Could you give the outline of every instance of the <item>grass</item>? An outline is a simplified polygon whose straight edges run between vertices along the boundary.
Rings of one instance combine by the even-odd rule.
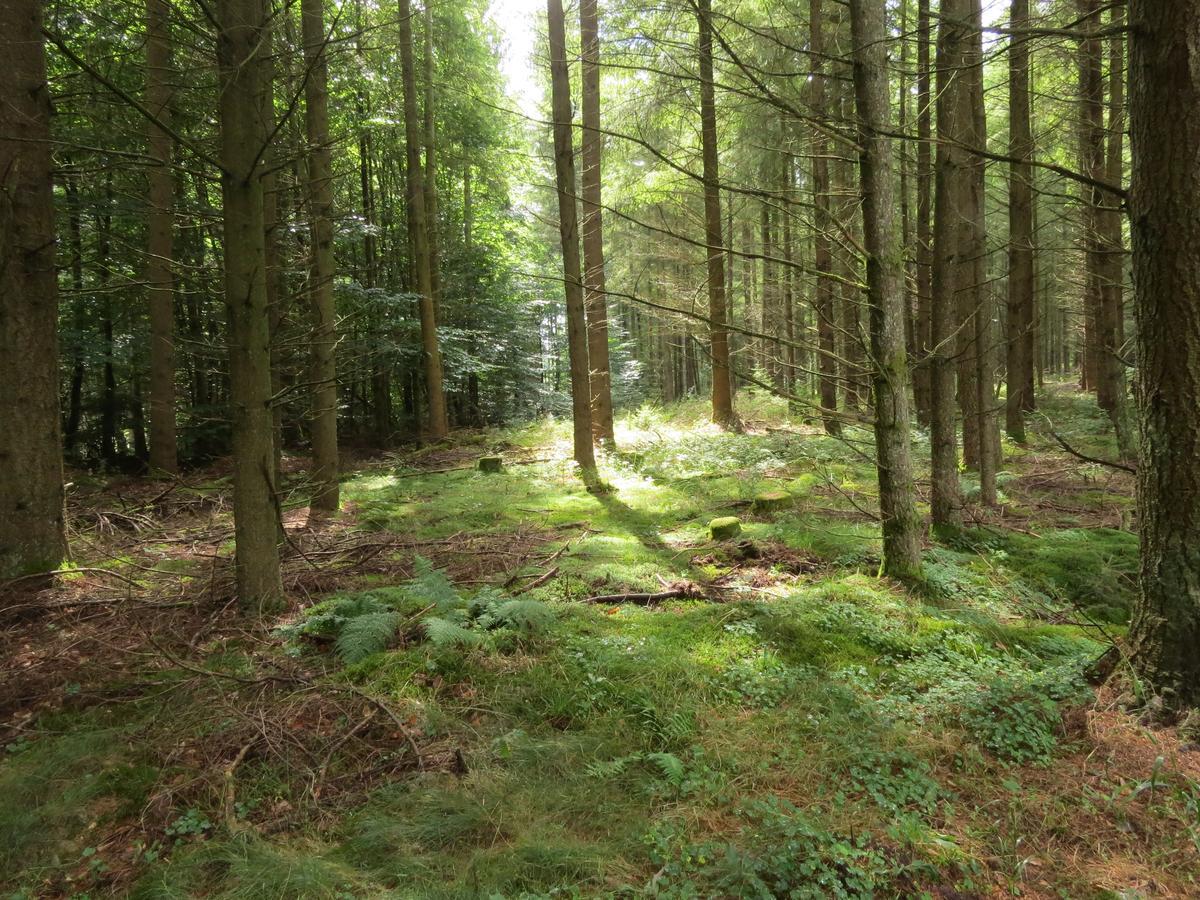
[[[261,754],[189,794],[190,756],[166,753],[160,741],[221,741],[220,775],[240,742],[220,737],[231,722],[211,714],[212,693],[170,666],[179,690],[43,716],[0,764],[0,863],[13,896],[128,894],[137,897],[523,897],[892,896],[955,890],[962,896],[1129,896],[1150,878],[1166,892],[1193,893],[1200,870],[1200,787],[1172,744],[1097,701],[1081,674],[1128,617],[1137,544],[1128,532],[985,521],[954,545],[927,548],[927,584],[914,594],[878,578],[879,531],[872,518],[873,473],[859,442],[843,444],[787,423],[775,402],[751,397],[743,407],[754,428],[746,435],[724,435],[704,423],[700,404],[637,411],[622,418],[616,452],[600,462],[611,494],[588,494],[571,471],[565,427],[548,422],[485,437],[470,453],[496,448],[538,460],[490,477],[468,469],[426,473],[413,458],[364,469],[343,486],[349,512],[362,528],[441,548],[441,564],[460,574],[447,613],[478,639],[442,642],[423,623],[432,614],[406,578],[360,574],[329,601],[263,639],[207,645],[203,664],[245,677],[286,663],[388,703],[431,762],[423,771],[379,769],[405,742],[370,706],[347,706],[317,725],[317,749],[345,747],[327,769],[360,784],[323,804],[271,755]],[[346,666],[334,656],[330,633],[304,638],[304,623],[367,593],[401,636]],[[556,574],[523,595],[551,612],[527,628],[489,618],[496,604],[473,598],[485,583],[532,583],[553,565]],[[721,601],[679,598],[652,606],[582,602],[593,595],[655,590],[679,581],[702,584]],[[706,523],[725,513],[739,515],[756,553],[708,541]],[[781,513],[755,518],[743,502],[763,490],[787,490],[797,503]],[[1051,457],[1036,445],[1006,459],[1014,490]],[[495,538],[507,554],[498,574],[462,536]],[[1082,519],[1113,500],[1088,491],[1070,495]],[[356,757],[348,754],[356,727],[376,741]],[[224,799],[236,796],[238,820],[227,821]]]

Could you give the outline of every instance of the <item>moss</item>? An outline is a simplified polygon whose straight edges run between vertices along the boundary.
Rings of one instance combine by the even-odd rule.
[[[722,517],[711,520],[709,524],[709,529],[711,536],[714,540],[727,540],[737,536],[741,533],[742,529],[740,520],[736,517],[732,516]]]

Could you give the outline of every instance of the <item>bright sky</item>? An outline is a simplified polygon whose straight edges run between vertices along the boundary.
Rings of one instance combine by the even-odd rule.
[[[489,17],[496,23],[504,37],[504,44],[501,68],[508,82],[508,94],[518,101],[520,110],[527,115],[537,116],[538,90],[533,74],[534,64],[532,57],[536,43],[537,13],[545,8],[545,0],[492,0],[489,10]]]
[[[488,14],[503,33],[505,43],[502,60],[502,70],[508,81],[509,93],[519,104],[521,111],[530,116],[536,116],[539,93],[533,74],[533,53],[536,42],[537,15],[545,9],[545,0],[492,0]],[[983,0],[983,16],[985,24],[993,25],[1003,17],[1009,5],[1009,0]]]

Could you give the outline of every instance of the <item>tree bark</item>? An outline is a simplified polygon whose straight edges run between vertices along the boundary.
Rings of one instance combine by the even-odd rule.
[[[1079,130],[1079,154],[1081,171],[1090,178],[1102,180],[1104,176],[1104,149],[1102,43],[1097,33],[1100,26],[1100,0],[1076,0],[1082,26],[1086,33],[1078,50],[1080,111]],[[1099,330],[1102,273],[1104,266],[1104,253],[1100,235],[1103,199],[1100,190],[1093,186],[1082,186],[1081,242],[1085,253],[1084,296],[1084,343],[1082,381],[1083,387],[1096,393],[1100,406],[1105,407],[1108,400],[1103,395],[1105,385],[1100,377],[1101,357]]]
[[[1134,668],[1170,708],[1200,706],[1200,487],[1200,217],[1200,73],[1194,62],[1200,0],[1130,0],[1130,115],[1133,164],[1130,197],[1138,362],[1137,395],[1140,428],[1138,513],[1141,538],[1140,594],[1131,626],[1130,642]]]
[[[702,160],[706,243],[707,247],[707,281],[709,304],[710,351],[712,366],[712,417],[714,422],[723,428],[735,428],[738,423],[733,409],[726,318],[726,299],[724,291],[724,257],[720,205],[720,185],[712,49],[713,40],[711,0],[693,0],[698,26]]]
[[[1126,391],[1125,364],[1122,357],[1123,329],[1123,290],[1125,250],[1123,238],[1123,214],[1118,198],[1102,193],[1101,200],[1099,241],[1101,252],[1101,268],[1099,272],[1099,327],[1098,396],[1102,407],[1108,414],[1116,435],[1120,455],[1128,460],[1135,452]],[[1115,32],[1110,39],[1109,72],[1110,95],[1105,170],[1105,181],[1119,186],[1123,180],[1124,88],[1125,76],[1123,35]],[[1119,3],[1112,7],[1110,26],[1118,30],[1123,23],[1124,9]]]
[[[1013,441],[1023,443],[1026,439],[1024,414],[1030,402],[1025,393],[1032,382],[1032,345],[1034,294],[1034,252],[1032,166],[1033,143],[1030,118],[1029,67],[1029,46],[1027,37],[1015,33],[1009,40],[1009,155],[1020,161],[1010,163],[1009,184],[1009,262],[1006,353],[1006,431]],[[1029,0],[1012,0],[1010,20],[1014,33],[1027,29],[1029,24]]]
[[[955,403],[955,369],[956,297],[964,271],[962,231],[969,212],[971,162],[963,146],[970,113],[970,84],[966,69],[969,53],[969,35],[965,23],[971,0],[941,0],[937,45],[937,139],[935,183],[936,214],[934,218],[930,349],[931,399],[931,515],[934,530],[946,534],[961,528],[963,502],[959,483]]]
[[[171,167],[173,141],[169,134],[155,124],[150,124],[148,138],[148,154],[152,161],[148,179],[147,259],[146,274],[150,327],[149,462],[152,470],[173,474],[178,471],[175,411],[174,288],[173,282],[174,176]],[[172,98],[168,5],[166,0],[146,0],[146,71],[145,98],[147,110],[164,123],[169,123]]]
[[[432,4],[426,0],[424,8],[424,83],[425,91],[423,112],[424,132],[424,178],[431,286],[434,303],[435,317],[440,317],[442,295],[440,242],[439,227],[440,220],[437,178],[436,78],[434,55],[434,35],[435,29]]]
[[[339,503],[339,470],[337,420],[338,402],[335,348],[337,341],[334,296],[333,178],[328,109],[328,75],[323,0],[301,0],[302,36],[307,76],[305,83],[305,118],[308,143],[309,206],[311,219],[311,256],[309,294],[312,322],[310,345],[312,392],[310,432],[313,457],[311,509],[321,512],[337,511]]]
[[[930,0],[918,0],[918,67],[917,224],[917,276],[916,280],[917,310],[915,325],[915,340],[917,359],[913,372],[914,394],[917,421],[924,426],[931,425],[932,391],[930,356],[932,345],[930,336],[932,312],[932,201],[933,168],[932,161],[932,118],[933,100],[931,86],[931,31]]]
[[[269,20],[264,0],[221,0],[218,6],[217,52],[220,84],[219,109],[224,231],[224,285],[227,310],[234,469],[234,507],[237,591],[240,602],[247,611],[268,611],[283,604],[278,545],[279,521],[273,459],[270,334],[268,316],[262,174],[262,154],[266,140],[264,57],[269,44]]]
[[[597,441],[611,445],[615,444],[609,351],[608,319],[602,222],[602,160],[603,138],[600,132],[600,47],[596,0],[580,0],[580,21],[582,57],[582,213],[583,271],[587,320],[593,431]]]
[[[561,0],[547,0],[553,116],[555,162],[565,289],[568,348],[572,398],[574,459],[580,467],[585,481],[595,477],[586,317],[581,272],[576,191],[576,178],[572,134],[572,115],[564,15]]]
[[[894,190],[891,145],[884,133],[890,130],[889,104],[890,100],[887,65],[885,0],[851,0],[850,9],[854,55],[854,80],[858,113],[864,240],[867,259],[867,297],[871,353],[874,363],[871,375],[875,410],[874,423],[883,541],[883,574],[911,582],[921,578],[920,522],[916,513],[910,444],[907,356],[905,342],[902,250],[898,244],[893,215]]]
[[[448,432],[441,357],[432,280],[432,263],[430,255],[424,177],[421,158],[421,120],[418,115],[410,0],[399,0],[399,34],[403,83],[409,225],[415,259],[416,291],[420,298],[419,302],[425,382],[429,397],[428,424],[428,437],[435,441],[444,438]]]
[[[819,358],[819,398],[824,428],[827,434],[835,435],[841,432],[841,422],[834,414],[837,409],[837,335],[835,321],[834,286],[831,276],[833,262],[831,240],[833,221],[831,210],[830,179],[828,158],[829,144],[824,129],[817,125],[812,128],[812,176],[815,211],[814,226],[814,264],[816,279],[814,306],[817,323]],[[827,113],[827,90],[825,70],[822,0],[811,0],[810,10],[811,54],[811,105],[815,116],[824,117]]]
[[[0,579],[56,569],[67,553],[63,509],[63,487],[58,384],[57,293],[50,129],[50,106],[40,0],[8,0],[0,6],[0,45],[6,69],[0,79],[0,417],[0,470]]]

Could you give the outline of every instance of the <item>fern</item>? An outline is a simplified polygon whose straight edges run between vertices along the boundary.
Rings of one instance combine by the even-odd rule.
[[[479,632],[470,630],[457,622],[447,618],[430,616],[424,619],[422,625],[430,642],[439,647],[456,646],[476,646],[482,642],[483,638]]]
[[[617,777],[627,770],[631,763],[636,762],[641,754],[633,754],[609,760],[598,760],[588,765],[586,771],[589,776],[605,780],[609,780]]]
[[[673,754],[664,752],[652,752],[646,754],[646,758],[656,765],[670,784],[677,786],[681,784],[684,778],[685,770],[683,762]]]
[[[554,621],[555,615],[549,606],[541,601],[514,599],[502,603],[495,607],[494,614],[497,620],[507,626],[530,633],[541,632]]]
[[[432,605],[440,612],[463,606],[463,600],[453,584],[441,570],[435,569],[430,561],[418,555],[414,561],[414,577],[408,582],[407,591],[408,595],[425,606]]]
[[[375,611],[355,616],[347,620],[341,629],[335,644],[335,650],[344,663],[353,664],[388,647],[395,635],[401,620],[400,614],[390,611]]]

